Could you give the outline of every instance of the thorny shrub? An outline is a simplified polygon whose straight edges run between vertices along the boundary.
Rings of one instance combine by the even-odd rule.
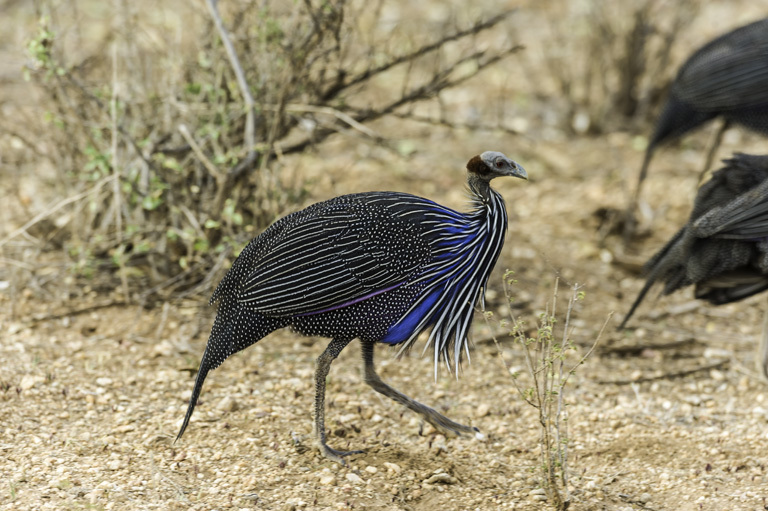
[[[234,254],[232,249],[304,199],[306,190],[282,174],[281,157],[308,150],[336,132],[350,132],[383,144],[365,124],[385,116],[400,114],[411,105],[433,98],[471,78],[521,48],[507,37],[497,37],[487,44],[476,45],[478,36],[503,24],[511,12],[502,12],[462,26],[450,20],[430,31],[401,29],[384,19],[383,2],[345,1],[256,2],[222,2],[220,15],[215,1],[207,0],[208,13],[199,5],[179,14],[178,43],[156,16],[128,2],[115,2],[112,28],[104,36],[103,51],[71,61],[60,34],[68,32],[45,15],[56,7],[41,1],[39,33],[29,40],[29,80],[44,92],[37,124],[14,133],[31,148],[45,147],[42,156],[51,162],[63,199],[14,233],[32,235],[70,255],[77,278],[107,277],[106,289],[118,288],[126,299],[142,301],[207,291]]]

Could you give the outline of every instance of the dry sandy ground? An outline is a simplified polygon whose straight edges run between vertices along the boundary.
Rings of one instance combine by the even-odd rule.
[[[446,438],[427,429],[420,436],[418,419],[394,403],[382,399],[362,383],[357,345],[353,343],[333,366],[329,383],[328,421],[331,446],[366,449],[345,468],[321,458],[311,442],[312,362],[323,349],[323,340],[303,339],[283,330],[232,358],[210,375],[191,425],[182,441],[173,444],[212,317],[203,299],[149,311],[123,305],[71,313],[110,300],[96,295],[82,303],[45,304],[31,291],[14,298],[3,295],[0,395],[0,509],[404,509],[540,509],[536,412],[520,399],[481,318],[475,324],[476,349],[458,381],[442,373],[435,383],[430,362],[415,355],[397,361],[382,347],[378,356],[381,375],[396,387],[460,420],[480,427],[488,439]],[[764,510],[768,493],[768,387],[750,374],[762,313],[761,298],[728,307],[689,306],[689,293],[646,303],[633,324],[642,328],[625,334],[608,330],[599,350],[576,373],[567,391],[573,509]],[[562,296],[570,283],[583,283],[587,296],[576,308],[574,341],[587,346],[610,311],[624,312],[642,282],[614,260],[619,241],[611,238],[600,248],[594,209],[621,205],[620,161],[638,164],[640,155],[625,148],[624,140],[614,136],[614,147],[601,140],[538,147],[551,163],[519,157],[533,178],[531,182],[498,182],[512,212],[508,240],[492,286],[491,308],[504,315],[500,270],[516,270],[517,315],[532,322],[550,298],[555,275],[561,275]],[[460,207],[463,158],[417,154],[407,161],[357,155],[356,173],[341,183],[324,185],[320,174],[337,169],[353,172],[346,161],[355,150],[343,141],[329,144],[322,153],[296,162],[308,175],[317,170],[318,186],[326,195],[373,187],[368,181],[386,171],[391,180],[380,187],[416,191]],[[649,202],[664,203],[655,234],[637,247],[642,255],[652,253],[685,217],[699,159],[684,151],[669,150],[660,160],[649,188]],[[470,134],[453,139],[447,134],[442,142],[468,155],[473,147],[499,147],[515,155],[515,141],[496,134]],[[502,339],[505,360],[520,368],[522,353],[507,339]],[[614,347],[649,346],[633,357],[616,354]],[[653,349],[653,345],[682,342],[677,349]],[[443,196],[434,191],[435,181],[450,191]],[[761,143],[745,137],[740,148]],[[580,163],[555,167],[555,161]]]
[[[264,509],[269,510],[446,510],[541,509],[537,416],[520,398],[481,317],[475,323],[475,350],[458,381],[443,373],[435,381],[430,360],[414,354],[398,361],[383,346],[377,354],[380,374],[395,387],[486,434],[486,440],[446,437],[420,425],[414,415],[371,391],[362,381],[358,348],[354,342],[333,365],[328,386],[327,423],[332,447],[366,450],[344,467],[321,458],[312,443],[313,362],[323,349],[325,340],[300,338],[288,331],[277,332],[210,373],[195,415],[182,441],[174,442],[213,317],[204,297],[147,311],[132,305],[110,305],[111,297],[79,290],[82,301],[69,298],[66,268],[55,260],[34,263],[33,282],[46,284],[19,292],[0,291],[0,510]],[[390,189],[418,193],[459,209],[463,203],[463,164],[470,156],[486,149],[502,150],[524,165],[532,180],[494,183],[506,198],[511,219],[507,243],[491,283],[489,307],[500,318],[508,313],[500,286],[503,269],[515,270],[516,315],[532,323],[550,299],[555,278],[560,277],[562,296],[571,284],[582,284],[587,298],[576,307],[574,341],[588,347],[611,310],[616,313],[597,350],[575,373],[567,390],[572,510],[763,510],[768,503],[768,386],[753,375],[754,350],[762,321],[764,296],[718,309],[690,302],[690,292],[646,301],[626,333],[613,329],[641,286],[636,266],[663,244],[687,217],[707,134],[658,154],[647,189],[654,231],[625,255],[614,235],[602,242],[595,210],[624,206],[626,177],[638,170],[641,156],[629,134],[617,133],[593,139],[460,131],[382,123],[374,128],[394,138],[408,138],[419,150],[407,158],[365,143],[336,138],[312,154],[286,162],[311,183],[311,202],[351,191]],[[732,130],[719,156],[738,150],[766,153],[764,140]],[[523,365],[522,352],[507,338],[502,338],[503,358],[516,369]],[[3,212],[5,233],[27,220]],[[3,203],[17,204],[15,197],[2,196]],[[24,172],[8,173],[22,180]]]

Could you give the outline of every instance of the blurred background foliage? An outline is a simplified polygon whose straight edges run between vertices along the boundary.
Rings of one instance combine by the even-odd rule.
[[[23,20],[1,42],[26,41],[23,56],[4,65],[3,76],[17,88],[3,96],[0,135],[8,211],[2,218],[0,249],[7,264],[0,280],[21,289],[34,277],[34,288],[44,290],[48,282],[78,283],[73,288],[117,293],[123,300],[148,304],[193,293],[207,293],[246,242],[275,219],[318,198],[311,193],[311,184],[293,169],[291,156],[314,151],[330,137],[348,137],[381,149],[407,162],[420,143],[402,135],[405,124],[506,132],[528,159],[536,159],[537,141],[601,135],[617,131],[645,134],[676,66],[687,54],[690,44],[678,49],[679,39],[701,40],[688,29],[703,4],[700,0],[565,1],[481,3],[333,0],[219,2],[219,15],[237,59],[231,58],[206,1],[147,3],[43,0],[28,1],[4,1],[7,19]],[[41,276],[32,262],[40,257],[56,257],[55,270]],[[36,190],[24,185],[22,172],[34,167]],[[518,37],[520,26],[542,35],[536,42]],[[485,80],[487,94],[479,96],[472,85]],[[238,83],[238,68],[247,84],[248,95]]]

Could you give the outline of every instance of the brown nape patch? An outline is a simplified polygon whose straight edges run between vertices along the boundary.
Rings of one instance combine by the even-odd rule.
[[[467,164],[467,168],[468,172],[474,173],[480,175],[485,175],[489,174],[491,169],[483,162],[479,155],[475,155],[477,156],[472,157]]]

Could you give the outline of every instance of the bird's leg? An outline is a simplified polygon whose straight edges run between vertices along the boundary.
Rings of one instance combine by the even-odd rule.
[[[348,455],[361,453],[365,451],[358,450],[354,451],[339,451],[331,448],[327,445],[326,440],[324,404],[325,399],[326,379],[330,369],[331,364],[348,344],[352,340],[344,339],[333,339],[328,345],[323,353],[317,358],[316,363],[315,382],[316,386],[315,403],[315,433],[319,449],[324,456],[340,463],[345,464],[343,457]]]
[[[723,120],[715,135],[713,136],[709,151],[708,151],[704,166],[699,176],[697,188],[702,184],[707,173],[710,168],[717,150],[721,144],[724,133],[730,126],[730,122],[727,120]]]
[[[765,310],[760,341],[756,356],[756,363],[758,371],[767,382],[768,380],[768,308]]]
[[[374,343],[361,341],[362,352],[364,364],[364,374],[365,382],[376,391],[405,406],[420,415],[437,429],[443,431],[449,431],[459,435],[463,433],[473,433],[477,438],[482,438],[482,435],[477,428],[468,426],[452,421],[435,410],[416,401],[401,393],[382,381],[375,370],[374,363]]]
[[[630,198],[628,206],[625,214],[623,235],[624,247],[628,247],[636,232],[638,225],[638,220],[636,216],[638,209],[642,187],[647,174],[651,159],[654,151],[654,147],[649,146],[646,151],[637,182],[634,193]]]

